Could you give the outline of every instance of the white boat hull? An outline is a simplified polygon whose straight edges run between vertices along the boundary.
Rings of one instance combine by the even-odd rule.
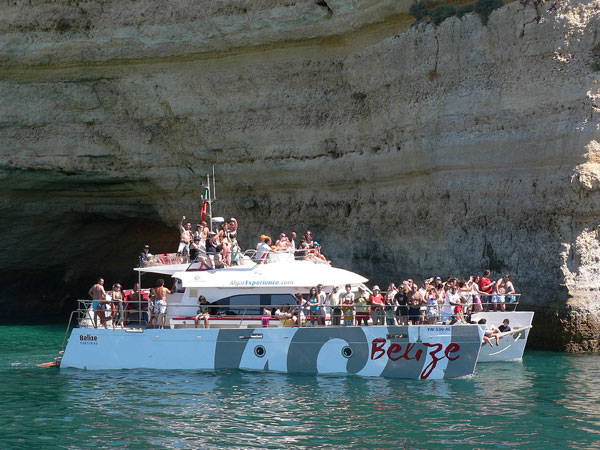
[[[115,330],[76,328],[72,331],[60,368],[71,367],[90,370],[147,368],[156,369],[198,369],[202,370],[227,369],[267,370],[286,373],[350,374],[396,378],[427,379],[456,378],[473,374],[481,346],[481,332],[479,327],[471,325],[451,326],[436,326],[425,325],[407,327],[389,326],[300,328],[214,329],[164,329]]]
[[[499,345],[497,346],[492,338],[493,347],[486,343],[482,347],[479,358],[479,362],[495,362],[518,361],[522,360],[533,318],[534,313],[526,311],[514,311],[512,312],[497,312],[477,313],[472,315],[472,321],[477,321],[484,317],[489,325],[490,322],[496,326],[501,325],[503,320],[507,318],[510,320],[511,332],[501,334]]]

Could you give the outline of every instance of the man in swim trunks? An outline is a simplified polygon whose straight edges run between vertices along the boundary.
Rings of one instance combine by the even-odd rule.
[[[167,304],[166,295],[169,294],[173,294],[170,290],[164,287],[164,280],[162,279],[157,280],[156,297],[157,297],[156,301],[155,312],[158,316],[157,325],[160,321],[160,328],[163,329],[166,321]]]
[[[497,301],[494,305],[494,311],[498,310],[497,309],[497,303],[501,303],[501,310],[505,311],[505,295],[511,295],[516,293],[514,286],[510,280],[511,276],[507,273],[500,279],[496,282]]]
[[[189,221],[184,227],[183,222],[186,218],[186,216],[182,216],[182,219],[179,225],[180,233],[180,241],[179,246],[177,252],[182,255],[187,255],[189,251],[189,246],[192,241],[193,235],[191,230],[192,226]]]
[[[101,323],[107,329],[105,313],[103,312],[104,308],[102,302],[106,301],[106,293],[103,286],[104,284],[104,278],[99,278],[96,284],[91,287],[88,293],[91,297],[93,301],[92,308],[94,315],[93,314],[94,327],[97,328],[97,320],[99,316]]]

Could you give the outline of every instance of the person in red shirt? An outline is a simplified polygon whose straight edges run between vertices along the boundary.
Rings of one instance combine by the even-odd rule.
[[[490,269],[484,270],[482,278],[479,281],[479,287],[481,292],[483,292],[482,297],[482,302],[484,306],[484,311],[489,311],[489,305],[491,300],[491,296],[493,291],[493,283],[490,279]]]
[[[370,297],[371,314],[373,325],[383,325],[385,316],[384,311],[384,299],[380,292],[379,286],[375,285],[373,288],[373,293]]]

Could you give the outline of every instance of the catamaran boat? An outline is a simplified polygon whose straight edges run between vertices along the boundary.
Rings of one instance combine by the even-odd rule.
[[[178,288],[168,296],[164,330],[150,327],[143,316],[145,308],[139,295],[127,305],[128,318],[139,314],[137,325],[132,321],[124,328],[95,328],[91,300],[80,300],[80,307],[75,311],[77,323],[67,342],[68,326],[62,358],[58,361],[61,368],[100,369],[132,369],[136,368],[213,370],[220,369],[266,370],[286,373],[351,374],[397,378],[430,379],[465,377],[473,374],[481,348],[482,332],[477,325],[342,326],[312,326],[295,297],[296,293],[306,295],[312,287],[322,284],[326,293],[334,287],[350,285],[354,291],[369,280],[353,272],[332,266],[317,259],[301,257],[290,251],[263,255],[246,253],[231,266],[216,264],[213,255],[205,254],[188,263],[178,254],[155,255],[150,261],[142,261],[136,269],[140,277],[144,273],[162,274],[178,280]],[[206,212],[211,227],[223,220],[212,216],[214,182],[211,190],[211,179],[208,175],[202,213]],[[212,309],[206,329],[203,320],[195,321],[200,296],[204,296]],[[294,311],[278,318],[264,311]]]
[[[190,263],[184,271],[178,263],[136,268],[140,272],[162,273],[181,280],[181,291],[168,296],[168,310],[165,329],[129,326],[124,329],[101,329],[92,327],[89,305],[81,309],[86,312],[71,333],[61,363],[61,368],[102,369],[146,368],[167,369],[230,369],[267,370],[287,373],[350,374],[399,378],[432,379],[463,377],[473,374],[481,347],[481,329],[475,325],[446,326],[438,325],[390,326],[310,326],[310,321],[296,323],[270,316],[266,325],[260,313],[266,308],[285,307],[293,308],[297,305],[294,294],[305,294],[317,284],[323,284],[325,290],[349,284],[355,289],[368,280],[358,274],[328,265],[279,255],[273,260],[253,261],[248,257],[238,266],[199,271],[197,263]],[[203,295],[217,312],[211,314],[209,328],[196,328],[195,319],[199,295]]]

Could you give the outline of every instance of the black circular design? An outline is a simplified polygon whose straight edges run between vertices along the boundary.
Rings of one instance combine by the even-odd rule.
[[[353,353],[352,348],[348,346],[344,346],[341,351],[343,357],[344,356],[345,358],[349,358],[351,357]]]
[[[261,345],[259,345],[254,348],[254,352],[256,356],[260,358],[264,357],[266,353],[266,349]]]

